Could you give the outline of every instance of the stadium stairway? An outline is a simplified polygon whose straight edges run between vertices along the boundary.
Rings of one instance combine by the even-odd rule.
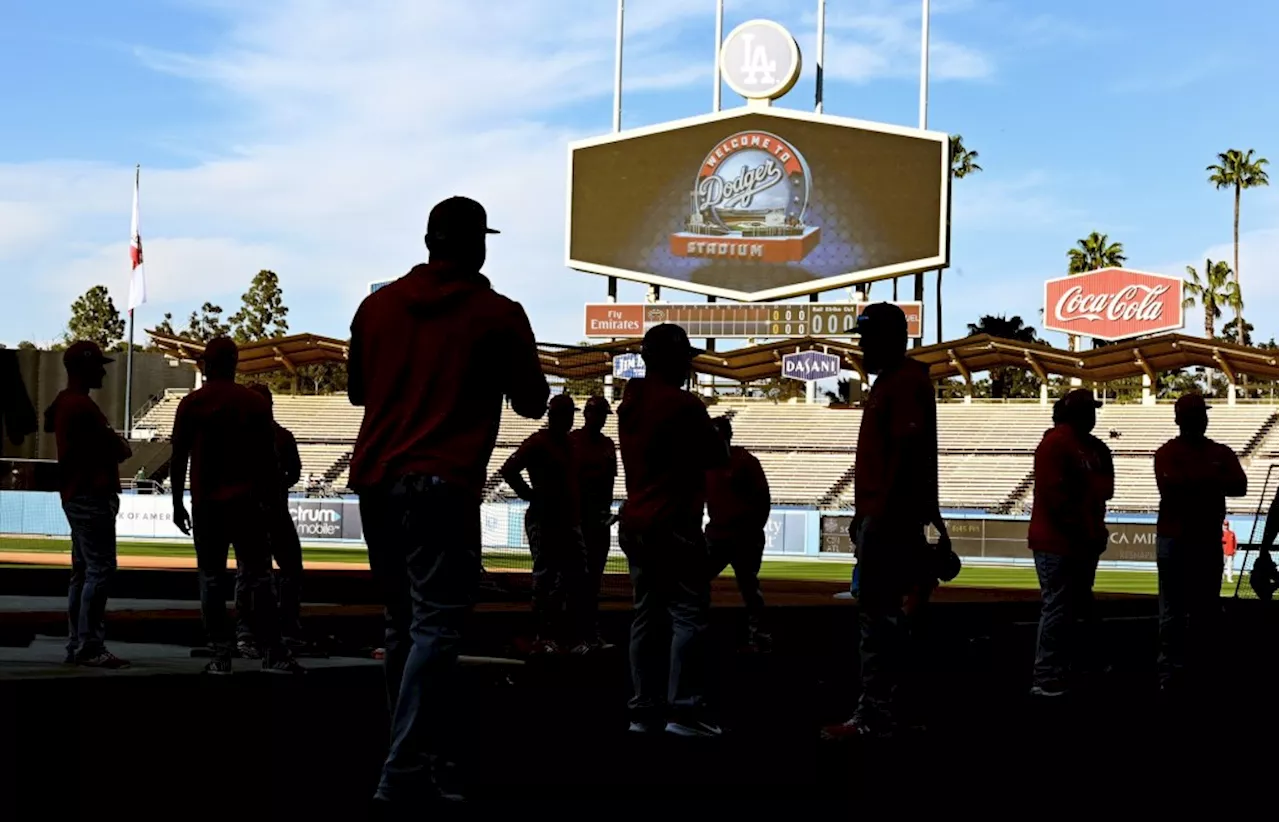
[[[1280,420],[1280,414],[1272,414],[1241,450],[1241,455],[1245,457],[1266,456],[1275,451],[1274,446],[1268,442],[1270,434],[1276,430],[1278,420]]]
[[[140,468],[145,472],[147,479],[153,480],[168,473],[167,468],[172,455],[172,446],[168,441],[130,440],[129,445],[133,454],[119,467],[119,474],[122,478],[133,479]]]

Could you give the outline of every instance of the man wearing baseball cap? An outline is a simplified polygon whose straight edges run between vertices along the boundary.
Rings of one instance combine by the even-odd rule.
[[[562,393],[552,397],[548,407],[548,426],[530,435],[502,466],[499,473],[520,498],[530,502],[525,517],[525,528],[532,557],[533,610],[537,628],[535,653],[556,653],[563,645],[579,656],[590,651],[594,633],[593,614],[588,601],[591,592],[581,522],[578,457],[569,436],[577,408],[571,396]],[[561,622],[562,608],[568,622]]]
[[[1091,433],[1096,424],[1096,411],[1102,405],[1087,388],[1070,391],[1055,408],[1055,425],[1043,436],[1034,457],[1034,494],[1028,541],[1034,557],[1042,598],[1031,692],[1036,697],[1063,696],[1088,657],[1094,581],[1099,557],[1107,549],[1106,503],[1114,495],[1114,471],[1110,449]]]
[[[106,365],[112,362],[95,342],[82,340],[72,343],[62,354],[68,383],[45,412],[45,431],[55,433],[58,455],[58,472],[62,505],[71,529],[72,573],[69,589],[67,663],[110,669],[126,668],[130,665],[105,648],[105,616],[109,583],[117,568],[116,519],[119,509],[119,464],[132,456],[128,443],[114,431],[88,392],[102,388]]]
[[[620,511],[620,544],[628,560],[633,588],[634,611],[629,650],[633,685],[630,730],[639,733],[665,732],[684,737],[717,737],[722,732],[710,715],[707,687],[711,659],[707,643],[711,582],[708,572],[710,558],[702,531],[706,471],[728,465],[728,446],[715,430],[700,398],[683,389],[690,377],[692,359],[697,355],[682,327],[664,323],[648,330],[641,346],[647,376],[628,381],[618,412],[620,447],[628,495]]]
[[[1159,448],[1155,454],[1154,468],[1161,499],[1157,527],[1157,559],[1160,611],[1158,673],[1162,691],[1173,694],[1187,684],[1208,685],[1206,678],[1214,672],[1215,630],[1219,623],[1226,499],[1247,494],[1247,479],[1234,450],[1205,436],[1209,422],[1208,407],[1200,393],[1180,395],[1174,407],[1179,434]]]
[[[905,709],[919,707],[903,699],[908,682],[906,661],[912,658],[912,630],[919,617],[906,614],[907,597],[915,591],[924,600],[929,591],[919,583],[933,569],[935,555],[950,555],[950,539],[940,513],[938,497],[937,419],[933,385],[927,366],[907,357],[908,327],[904,311],[889,303],[870,304],[857,322],[865,370],[877,376],[865,404],[857,443],[854,480],[855,516],[849,532],[855,545],[858,581],[860,675],[863,689],[853,716],[846,722],[823,729],[822,738],[835,741],[894,734],[906,718]],[[936,548],[928,544],[924,529],[932,525],[940,534]]]
[[[610,548],[612,511],[617,473],[617,449],[614,441],[603,433],[606,420],[612,413],[609,401],[603,396],[596,395],[587,399],[583,413],[583,427],[570,432],[570,439],[575,451],[579,473],[578,485],[581,502],[581,526],[586,549],[590,579],[589,602],[593,619],[598,619],[599,594]],[[613,647],[600,636],[597,625],[590,643],[598,651]]]
[[[351,464],[350,485],[359,495],[370,565],[385,607],[385,674],[393,737],[374,799],[377,814],[418,814],[423,802],[462,798],[441,782],[447,772],[439,733],[440,722],[456,710],[445,694],[453,680],[464,622],[473,605],[481,576],[480,503],[505,397],[518,415],[535,420],[544,416],[549,394],[529,320],[521,305],[497,293],[483,274],[487,236],[492,234],[484,208],[474,200],[452,196],[431,209],[425,238],[430,260],[365,298],[352,321],[348,366],[348,394],[352,403],[365,409]]]

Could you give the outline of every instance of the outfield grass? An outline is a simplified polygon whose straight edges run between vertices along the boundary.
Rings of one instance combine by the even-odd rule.
[[[847,563],[823,561],[767,560],[762,564],[761,577],[767,579],[810,581],[847,582],[851,573]],[[1033,589],[1038,587],[1035,571],[1031,568],[969,566],[949,585],[988,588]],[[1101,592],[1155,594],[1157,589],[1155,571],[1099,570],[1094,589]],[[146,542],[120,542],[117,549],[122,556],[195,557],[191,543]],[[70,541],[62,539],[3,537],[0,541],[0,553],[11,552],[64,554],[70,551]],[[368,560],[365,551],[358,548],[303,547],[304,561],[364,564]],[[493,570],[527,569],[531,563],[526,556],[491,553],[485,555],[485,566]],[[625,573],[625,563],[611,556],[607,571]],[[1223,583],[1224,595],[1234,593],[1235,585]]]

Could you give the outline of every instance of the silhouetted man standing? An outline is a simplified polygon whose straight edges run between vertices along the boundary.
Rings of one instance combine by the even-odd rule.
[[[921,576],[932,571],[934,553],[950,552],[950,539],[938,505],[936,405],[928,367],[907,357],[907,320],[901,309],[885,302],[869,306],[857,322],[866,371],[877,376],[865,404],[857,445],[854,482],[855,515],[851,528],[857,563],[862,692],[854,716],[842,724],[825,728],[822,737],[831,740],[890,735],[898,731],[902,680],[911,658],[911,627],[904,609],[907,595],[919,590]],[[928,545],[924,530],[931,524],[940,532],[937,547]]]
[[[590,651],[589,640],[594,631],[588,597],[590,593],[586,553],[581,526],[581,504],[577,456],[569,435],[577,411],[573,400],[568,394],[558,394],[549,401],[548,427],[531,434],[502,466],[500,473],[520,498],[530,503],[525,516],[525,528],[532,556],[533,609],[538,635],[533,649],[539,653],[559,652],[561,639],[576,655]],[[567,612],[568,625],[561,624],[562,611]],[[525,481],[523,473],[528,470],[530,482]]]
[[[1045,434],[1036,451],[1033,507],[1029,531],[1029,547],[1033,551],[1042,597],[1032,689],[1034,696],[1060,696],[1067,692],[1073,675],[1085,660],[1087,638],[1079,624],[1091,625],[1094,581],[1099,558],[1106,549],[1109,535],[1105,525],[1106,503],[1114,494],[1114,474],[1109,447],[1090,433],[1096,424],[1096,409],[1102,406],[1087,389],[1076,389],[1063,398],[1057,424]]]
[[[710,470],[707,475],[707,511],[709,520],[705,530],[711,557],[712,580],[731,564],[748,616],[748,649],[767,651],[771,638],[760,630],[766,604],[760,590],[759,576],[765,545],[765,530],[772,508],[769,485],[759,460],[744,448],[732,445],[732,425],[727,417],[713,419],[713,425],[729,449],[729,462],[726,467]]]
[[[617,450],[614,441],[602,433],[605,423],[612,410],[608,401],[603,396],[592,396],[586,401],[583,413],[584,423],[582,428],[572,431],[570,436],[578,461],[582,532],[587,553],[588,570],[590,575],[589,602],[593,620],[597,617],[602,578],[606,566],[611,543],[611,520],[617,470]],[[614,647],[602,639],[597,630],[591,644],[597,651]]]
[[[431,209],[425,240],[431,259],[365,299],[352,322],[348,391],[351,403],[366,408],[352,459],[350,485],[358,492],[371,568],[386,606],[385,669],[393,736],[374,801],[379,811],[409,814],[419,810],[423,799],[462,798],[444,788],[437,731],[453,709],[444,694],[456,666],[463,623],[474,602],[481,571],[480,501],[488,463],[496,440],[504,394],[518,415],[537,420],[545,413],[549,389],[542,374],[532,330],[522,306],[496,293],[481,272],[486,254],[487,216],[478,202],[454,196]],[[503,363],[495,379],[493,363]]]
[[[205,669],[211,675],[230,675],[233,629],[226,612],[227,592],[224,588],[230,547],[245,577],[249,625],[263,652],[263,671],[290,674],[304,672],[280,642],[277,602],[272,586],[269,507],[278,498],[280,469],[276,462],[270,405],[255,392],[234,382],[239,353],[234,340],[219,336],[208,343],[201,360],[206,383],[182,399],[175,415],[172,442],[173,517],[178,529],[193,534],[200,582],[202,618],[214,656]],[[191,472],[192,513],[187,512],[183,497],[189,460]]]
[[[710,719],[706,690],[709,656],[705,643],[710,609],[710,559],[701,527],[705,500],[705,472],[728,464],[728,448],[714,429],[702,400],[682,388],[689,379],[692,358],[697,354],[682,327],[664,323],[648,330],[641,346],[647,377],[629,380],[618,411],[620,449],[626,477],[627,498],[620,511],[620,543],[628,560],[634,595],[634,615],[631,630],[630,657],[634,694],[629,704],[632,732],[667,732],[682,736],[719,736],[722,730]]]
[[[1226,524],[1226,497],[1239,497],[1247,494],[1247,478],[1234,451],[1206,437],[1209,409],[1200,394],[1183,394],[1175,403],[1175,420],[1181,433],[1156,451],[1154,469],[1161,497],[1157,530],[1157,553],[1160,617],[1158,670],[1162,691],[1184,685],[1184,669],[1190,665],[1193,678],[1200,679],[1212,674],[1215,633],[1221,609],[1221,590]]]
[[[45,413],[45,430],[55,433],[58,453],[58,471],[62,504],[71,529],[72,569],[68,600],[69,635],[66,662],[109,669],[127,668],[130,664],[114,655],[105,648],[105,617],[109,583],[117,568],[116,522],[120,495],[119,464],[131,456],[129,444],[112,429],[88,392],[102,387],[105,374],[104,365],[113,361],[103,355],[98,345],[90,341],[77,341],[65,350],[62,358],[67,375],[67,388],[60,392]]]
[[[279,476],[275,492],[265,505],[271,555],[279,570],[275,583],[278,599],[281,638],[287,647],[295,649],[303,645],[300,616],[301,588],[303,570],[302,551],[296,527],[290,514],[288,500],[289,490],[298,482],[301,475],[301,461],[296,440],[292,433],[273,419],[274,450]],[[247,578],[242,567],[237,563],[236,588],[237,622],[237,650],[243,658],[259,658],[260,652],[247,616],[249,610]],[[255,383],[248,387],[273,406],[271,389],[264,384]]]

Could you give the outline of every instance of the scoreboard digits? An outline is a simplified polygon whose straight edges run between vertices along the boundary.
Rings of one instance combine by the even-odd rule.
[[[647,304],[643,305],[595,304],[587,306],[587,336],[617,338],[642,336],[647,329],[662,323],[681,325],[691,338],[743,338],[856,337],[857,318],[866,304],[862,303],[814,303],[760,305],[740,304]],[[918,303],[898,303],[907,315],[911,337],[920,337],[922,305]]]

